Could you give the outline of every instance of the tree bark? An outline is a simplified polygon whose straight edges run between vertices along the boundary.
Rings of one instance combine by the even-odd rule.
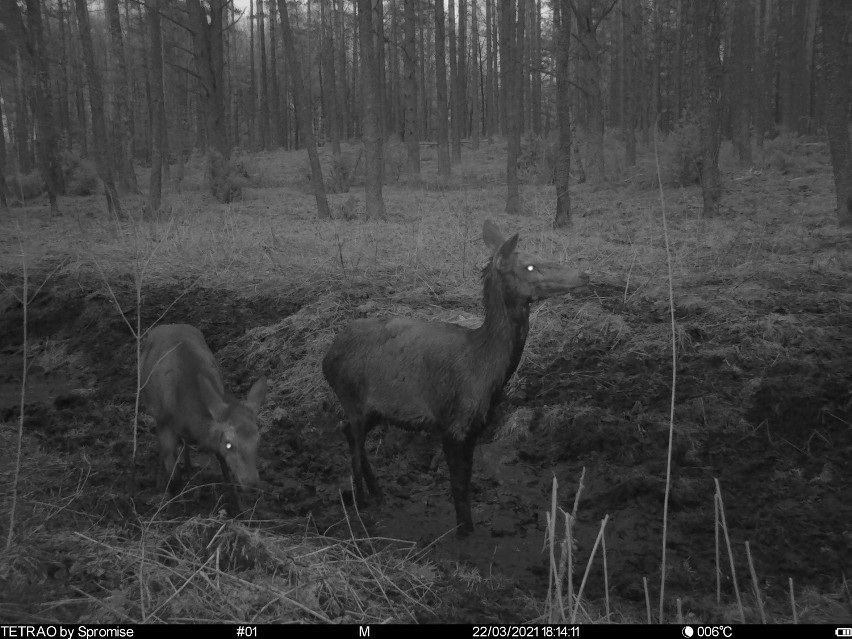
[[[384,93],[380,79],[375,42],[375,37],[381,14],[380,9],[381,1],[367,0],[358,0],[361,61],[363,118],[362,134],[365,150],[365,209],[367,218],[386,219],[385,205],[382,194],[383,156],[383,141],[381,129],[381,100]]]
[[[106,128],[104,108],[104,99],[101,82],[95,62],[88,11],[85,0],[75,0],[77,18],[87,75],[90,107],[92,112],[93,134],[96,155],[95,160],[99,176],[103,182],[109,214],[122,215],[121,206],[112,171],[109,151],[110,147]]]
[[[584,135],[585,161],[586,175],[591,184],[599,184],[605,181],[605,171],[603,145],[604,122],[603,117],[604,112],[601,88],[601,55],[597,31],[602,18],[594,15],[594,0],[576,0],[575,13],[579,43],[578,49],[578,78],[585,108],[580,122]]]
[[[495,88],[495,59],[496,52],[492,46],[493,13],[492,9],[494,0],[484,0],[486,5],[486,68],[485,91],[485,134],[489,142],[493,141],[493,137],[496,126],[496,119],[495,115],[496,103],[494,96]]]
[[[309,158],[312,178],[312,185],[317,205],[318,217],[322,219],[331,218],[330,211],[326,196],[323,176],[312,126],[310,105],[308,101],[299,59],[296,54],[295,44],[287,7],[286,0],[278,0],[278,5],[281,21],[281,31],[287,57],[290,61],[290,74],[293,94],[296,104],[296,113]]]
[[[270,107],[266,49],[265,38],[265,22],[266,16],[264,10],[263,0],[257,0],[260,67],[260,110],[259,135],[261,148],[268,150],[271,146],[269,120]]]
[[[129,77],[119,14],[118,0],[106,0],[105,5],[108,20],[112,58],[111,62],[112,80],[111,85],[114,109],[112,115],[112,139],[114,151],[115,165],[117,167],[118,187],[122,192],[135,194],[140,192],[133,165],[133,141],[130,106],[128,101],[130,96]]]
[[[439,183],[446,184],[450,176],[450,156],[448,134],[447,74],[446,69],[445,42],[445,29],[444,10],[442,2],[435,2],[435,62],[437,107],[436,114],[436,128],[438,171]]]
[[[454,164],[461,161],[461,128],[460,99],[458,95],[458,67],[454,0],[448,0],[447,10],[449,45],[449,61],[450,77],[449,82],[450,104],[450,137],[451,159]]]
[[[419,142],[417,120],[417,86],[415,48],[416,27],[415,18],[415,0],[404,0],[404,73],[405,131],[404,135],[407,152],[407,170],[410,175],[417,176],[420,172],[420,163]]]
[[[280,110],[280,90],[278,78],[277,52],[276,21],[275,1],[270,1],[269,8],[270,70],[271,97],[270,112],[271,124],[269,133],[270,145],[277,148],[282,145],[283,138],[280,126],[281,121]]]
[[[699,51],[699,80],[701,84],[699,112],[699,135],[701,152],[700,165],[700,176],[703,199],[703,216],[712,217],[718,214],[721,196],[721,185],[718,164],[719,151],[721,140],[721,101],[722,69],[719,53],[720,47],[720,32],[722,21],[722,0],[693,0],[696,4],[695,33]]]
[[[59,215],[57,197],[62,190],[62,178],[58,154],[58,142],[53,115],[48,62],[49,57],[44,42],[43,27],[40,0],[26,0],[27,17],[29,31],[29,53],[35,68],[35,108],[38,125],[38,150],[39,162],[46,185],[51,214]]]
[[[224,59],[222,42],[224,12],[228,0],[213,0],[208,4],[202,5],[201,0],[188,0],[188,4],[196,70],[201,86],[201,108],[204,114],[204,132],[206,136],[207,156],[207,171],[210,181],[211,192],[219,202],[228,203],[241,196],[242,188],[240,181],[234,174],[230,161],[230,147],[227,135],[227,124],[225,116],[223,83],[224,77]]]
[[[517,4],[512,0],[503,0],[504,22],[509,30],[506,59],[511,62],[508,66],[506,77],[506,107],[511,110],[507,113],[508,134],[507,147],[507,188],[506,213],[512,215],[526,214],[527,210],[521,205],[517,163],[520,153],[520,142],[523,118],[523,97],[524,71],[521,59],[525,40],[525,12],[526,0],[518,0]]]
[[[160,0],[148,0],[147,15],[150,34],[150,106],[151,146],[151,170],[149,178],[148,208],[151,213],[158,212],[161,206],[162,186],[163,152],[164,102],[162,36],[160,20]]]
[[[6,150],[5,135],[1,129],[0,131],[0,210],[6,210],[8,206],[8,201],[5,176],[6,170]],[[0,122],[3,121],[2,107],[3,103],[2,96],[0,96]]]
[[[479,150],[482,131],[480,96],[481,78],[481,61],[479,41],[478,10],[476,0],[471,0],[471,58],[473,62],[473,79],[470,93],[471,105],[471,136],[472,134],[471,146],[472,150]]]
[[[556,113],[559,129],[555,174],[556,206],[554,221],[554,228],[562,228],[571,225],[570,193],[569,188],[572,143],[571,132],[569,65],[569,47],[571,36],[571,0],[552,0],[553,20],[553,37],[555,48],[556,98]]]
[[[830,149],[836,194],[838,223],[842,227],[852,227],[852,159],[848,123],[850,95],[849,83],[850,73],[850,61],[845,47],[844,36],[850,22],[851,7],[847,0],[820,0],[820,20],[822,28],[823,45],[822,50],[822,78],[824,101],[823,112]]]

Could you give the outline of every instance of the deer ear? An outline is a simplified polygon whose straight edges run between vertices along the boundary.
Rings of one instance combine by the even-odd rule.
[[[500,268],[506,264],[515,250],[517,246],[519,235],[515,234],[509,239],[504,241],[495,254],[494,259],[494,263],[495,267]]]
[[[265,377],[262,377],[256,381],[249,391],[246,401],[246,405],[256,413],[258,413],[266,395],[267,389],[267,382]]]
[[[228,405],[222,395],[222,390],[217,388],[212,380],[207,375],[198,374],[198,386],[203,404],[208,410],[211,416],[218,421],[223,421],[228,409]]]
[[[492,251],[496,252],[505,241],[505,239],[497,226],[490,220],[486,220],[483,225],[483,239],[485,243]]]

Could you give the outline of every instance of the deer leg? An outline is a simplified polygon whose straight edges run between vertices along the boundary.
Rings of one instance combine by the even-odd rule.
[[[470,486],[472,470],[472,464],[475,441],[471,439],[459,441],[448,435],[443,439],[443,446],[449,469],[451,488],[457,519],[457,536],[462,537],[466,536],[473,531],[473,526],[470,499]]]
[[[225,486],[224,487],[224,497],[226,501],[226,510],[230,516],[234,517],[242,510],[240,500],[235,488],[232,474],[224,458],[217,454],[217,458],[219,462],[221,469]]]
[[[168,492],[173,495],[182,487],[182,475],[178,463],[177,448],[178,450],[178,438],[171,429],[166,424],[161,427],[158,423],[158,436],[160,447],[161,460],[165,470],[165,481],[163,485]]]

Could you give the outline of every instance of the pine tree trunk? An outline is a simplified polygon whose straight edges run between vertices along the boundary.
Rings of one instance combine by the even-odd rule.
[[[5,136],[1,130],[0,132],[0,210],[6,210],[8,206],[8,201],[5,176],[6,172],[6,149]],[[2,96],[0,96],[0,122],[4,121],[3,120],[2,106],[3,104]]]
[[[852,72],[844,38],[845,29],[850,23],[850,5],[848,0],[820,0],[820,20],[822,28],[823,45],[822,50],[822,79],[824,100],[823,113],[829,142],[836,193],[838,223],[842,227],[852,227],[852,158],[848,125],[848,118],[850,98],[849,78]]]
[[[404,73],[405,131],[404,138],[407,151],[407,172],[413,176],[419,176],[420,170],[420,159],[417,117],[417,89],[415,41],[416,34],[415,27],[415,0],[404,0]]]
[[[438,171],[439,183],[446,184],[450,176],[450,153],[449,148],[446,58],[445,49],[445,24],[443,2],[435,2],[435,62],[437,107],[436,112],[436,128]]]
[[[465,0],[458,0],[458,52],[457,75],[457,89],[456,93],[458,106],[459,122],[459,146],[462,139],[468,137],[468,114],[469,110],[467,102],[468,97],[467,84],[467,6]]]
[[[701,152],[700,167],[700,177],[703,199],[703,214],[706,218],[718,215],[721,196],[721,185],[718,164],[718,158],[721,139],[721,94],[722,68],[718,53],[720,45],[720,30],[722,22],[722,0],[693,0],[697,6],[695,25],[695,32],[699,53],[699,80],[701,84],[699,112],[699,135]]]
[[[128,101],[130,93],[129,77],[119,14],[118,0],[106,0],[105,5],[108,20],[112,55],[112,89],[114,100],[113,125],[113,134],[112,141],[114,146],[118,180],[118,188],[125,193],[140,193],[133,165],[133,142],[130,107]]]
[[[163,155],[162,141],[164,137],[162,130],[164,123],[162,115],[164,111],[162,37],[160,21],[160,0],[148,0],[147,13],[150,35],[150,103],[149,107],[151,128],[151,170],[149,178],[148,208],[151,213],[158,212],[161,206]]]
[[[555,49],[556,99],[556,116],[559,128],[559,138],[557,152],[555,173],[556,207],[554,222],[554,228],[562,228],[571,224],[570,192],[569,187],[572,143],[571,132],[569,65],[569,48],[571,37],[571,0],[552,0],[553,20],[553,38]]]
[[[375,36],[381,18],[380,3],[373,4],[372,0],[358,0],[359,18],[359,26],[361,49],[363,124],[362,134],[365,150],[365,207],[367,219],[386,219],[385,205],[382,194],[383,154],[383,141],[381,129],[381,97],[384,93],[381,85]]]
[[[450,135],[451,159],[454,164],[461,161],[461,126],[460,99],[458,93],[458,65],[456,35],[455,12],[454,0],[448,0],[447,14],[449,31],[449,58],[450,76],[449,85],[451,118]]]
[[[326,70],[325,75],[324,89],[326,93],[327,127],[333,153],[336,157],[341,155],[341,148],[337,86],[335,63],[334,29],[331,17],[326,14],[333,9],[326,8],[332,0],[321,0],[321,16],[324,41],[323,56],[324,65]]]
[[[99,175],[104,184],[105,194],[109,213],[113,215],[122,215],[121,206],[114,180],[110,160],[109,146],[104,109],[104,99],[101,82],[95,62],[88,11],[85,0],[75,0],[77,18],[87,75],[90,108],[92,112],[93,134],[96,155],[95,160]]]
[[[471,84],[470,98],[472,111],[471,118],[472,125],[471,130],[472,137],[471,146],[473,150],[479,150],[482,131],[480,96],[480,87],[482,86],[481,69],[482,68],[479,44],[478,10],[476,0],[471,0],[471,59],[473,62],[473,80]]]
[[[286,0],[278,0],[278,5],[281,21],[281,31],[285,49],[285,53],[290,62],[290,74],[293,94],[296,105],[296,114],[308,154],[311,168],[312,185],[317,205],[319,219],[326,219],[331,217],[326,195],[322,171],[313,131],[310,105],[308,101],[299,59],[297,56],[293,33],[290,23]]]
[[[250,14],[249,19],[250,41],[249,51],[250,63],[250,85],[248,99],[248,130],[249,148],[253,150],[257,149],[255,139],[256,141],[257,120],[256,115],[257,87],[255,57],[254,28],[255,21],[254,0],[250,0]]]
[[[265,36],[265,16],[263,0],[257,0],[258,18],[259,51],[260,63],[260,117],[258,130],[261,149],[262,148],[267,150],[271,148],[271,143],[269,129],[269,88]]]
[[[593,184],[601,184],[605,179],[603,140],[604,125],[603,116],[604,111],[601,90],[601,55],[597,32],[598,23],[592,14],[593,0],[578,0],[576,4],[577,31],[579,40],[578,53],[578,78],[585,104],[584,115],[580,122],[584,132],[585,166],[587,179]]]
[[[276,15],[275,2],[271,1],[269,5],[270,73],[270,83],[271,97],[270,111],[271,125],[269,133],[270,146],[276,148],[282,145],[282,137],[280,134],[280,92],[278,79],[276,29]]]
[[[495,62],[494,57],[496,53],[492,46],[492,25],[493,21],[492,10],[494,0],[484,0],[486,4],[486,68],[485,91],[485,134],[489,142],[492,142],[496,125],[494,92],[495,88]]]
[[[517,4],[512,0],[503,0],[503,7],[505,23],[509,33],[507,40],[507,54],[506,59],[511,61],[506,78],[506,105],[510,110],[507,116],[508,123],[507,158],[507,188],[506,213],[512,215],[521,215],[528,212],[521,204],[517,163],[520,152],[520,142],[523,119],[523,87],[525,74],[522,63],[522,56],[525,40],[525,10],[526,0],[518,0]]]

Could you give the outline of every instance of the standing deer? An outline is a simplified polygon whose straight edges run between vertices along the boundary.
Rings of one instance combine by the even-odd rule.
[[[380,421],[406,428],[432,429],[440,433],[449,469],[459,537],[473,532],[469,492],[474,448],[479,435],[492,418],[504,386],[518,366],[528,335],[530,303],[579,288],[589,281],[585,273],[517,251],[518,235],[505,240],[495,224],[486,220],[482,238],[493,253],[482,274],[485,320],[477,330],[453,324],[404,318],[355,320],[337,335],[323,360],[323,374],[342,405],[346,419],[341,426],[349,445],[356,500],[363,501],[363,481],[380,502],[383,495],[365,453],[366,434]]]

